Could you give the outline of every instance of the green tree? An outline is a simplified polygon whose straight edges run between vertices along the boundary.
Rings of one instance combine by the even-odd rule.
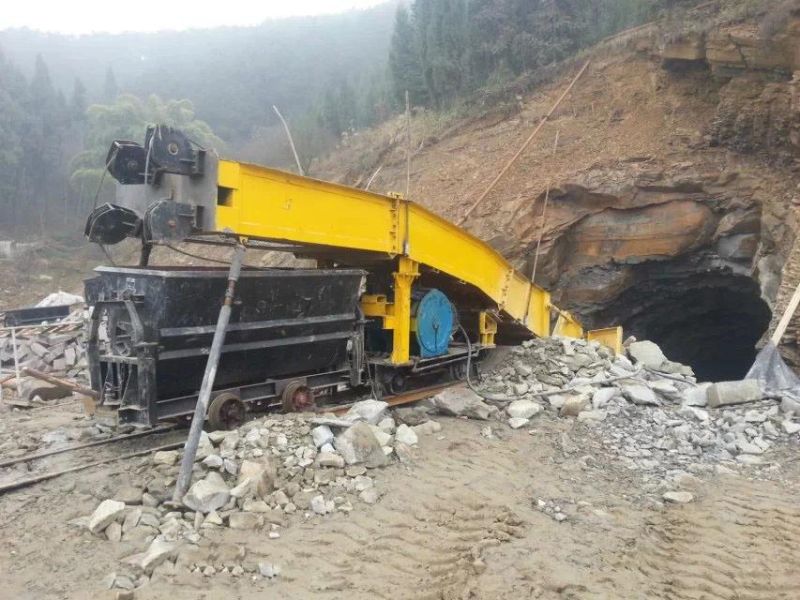
[[[85,149],[72,158],[70,184],[79,199],[79,205],[84,206],[93,199],[103,180],[105,184],[100,193],[107,199],[113,186],[108,178],[104,178],[106,156],[112,141],[117,139],[134,140],[143,139],[147,125],[164,124],[178,128],[199,144],[210,148],[223,149],[223,142],[216,137],[207,123],[196,118],[193,104],[188,99],[164,101],[152,94],[146,101],[129,94],[120,94],[112,105],[91,105],[87,110],[87,125]]]

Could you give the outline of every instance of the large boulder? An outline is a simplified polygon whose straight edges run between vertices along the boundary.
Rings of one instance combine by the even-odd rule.
[[[204,513],[209,513],[219,509],[225,505],[230,498],[230,490],[221,476],[216,471],[211,471],[205,478],[193,484],[183,499],[183,503],[190,509]]]
[[[648,368],[654,369],[658,369],[667,359],[657,344],[648,340],[632,342],[627,348],[629,356],[637,362]]]
[[[336,437],[333,445],[348,465],[363,464],[369,468],[384,466],[388,460],[379,442],[369,424],[365,422],[357,422]]]
[[[481,420],[488,420],[496,416],[498,409],[485,403],[480,396],[467,387],[460,386],[447,389],[434,396],[432,400],[432,404],[441,414],[458,417],[463,416],[469,418]]]

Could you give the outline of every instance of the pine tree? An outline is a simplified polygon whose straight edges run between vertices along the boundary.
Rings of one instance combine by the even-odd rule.
[[[397,10],[389,57],[389,66],[394,96],[399,104],[404,104],[405,92],[409,92],[412,104],[426,104],[429,100],[424,80],[417,36],[408,10],[401,3]]]
[[[111,66],[109,65],[106,71],[103,92],[103,99],[106,104],[113,103],[117,98],[119,91],[114,72]]]
[[[87,93],[86,89],[80,78],[76,78],[74,82],[73,91],[69,105],[69,109],[72,121],[79,122],[85,121],[86,117],[86,110],[88,106]]]

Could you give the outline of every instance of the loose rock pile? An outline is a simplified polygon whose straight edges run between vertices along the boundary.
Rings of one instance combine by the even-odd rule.
[[[631,342],[621,357],[599,344],[577,340],[552,338],[532,340],[512,349],[502,364],[482,377],[477,393],[464,387],[451,388],[418,405],[389,411],[385,402],[368,400],[356,403],[345,415],[274,415],[255,420],[234,431],[203,433],[194,467],[193,484],[179,505],[170,502],[181,457],[180,451],[157,452],[139,469],[140,485],[126,486],[100,504],[92,515],[77,522],[95,535],[134,546],[139,551],[123,560],[119,572],[107,576],[107,586],[129,591],[162,574],[190,571],[201,576],[223,575],[257,580],[279,576],[280,566],[248,555],[245,546],[223,559],[209,553],[201,538],[224,528],[247,530],[266,539],[276,539],[294,519],[325,519],[334,514],[346,514],[380,500],[381,488],[373,472],[392,463],[414,464],[414,447],[422,436],[438,434],[442,426],[428,416],[432,413],[487,421],[480,434],[495,440],[504,423],[514,430],[532,426],[539,419],[574,419],[589,439],[599,440],[619,465],[645,478],[644,491],[663,503],[691,503],[693,494],[677,489],[690,473],[759,463],[770,448],[791,438],[798,440],[800,405],[766,396],[754,381],[698,385],[690,368],[668,360],[652,342]],[[538,497],[533,505],[559,522],[568,520],[567,504]],[[591,455],[580,456],[578,447],[567,451],[589,468],[598,459]]]
[[[168,573],[179,567],[207,575],[222,573],[235,576],[275,577],[281,566],[241,559],[230,564],[214,564],[200,553],[197,543],[209,532],[223,528],[251,530],[271,539],[279,538],[281,529],[293,519],[323,518],[331,513],[350,513],[360,504],[375,504],[382,494],[369,472],[396,461],[412,462],[412,448],[421,436],[439,432],[442,426],[428,418],[425,410],[405,409],[389,413],[385,402],[367,400],[355,404],[346,415],[277,415],[253,421],[234,431],[203,432],[195,463],[192,485],[178,507],[170,502],[181,457],[180,451],[157,451],[142,469],[147,479],[141,486],[125,486],[113,498],[102,501],[88,520],[80,520],[92,533],[112,541],[135,542],[142,551],[125,559],[123,568],[106,582],[112,587],[126,588],[142,585],[159,569]]]
[[[87,366],[84,351],[84,331],[82,325],[67,326],[50,331],[23,330],[16,335],[17,355],[20,368],[27,367],[55,374],[64,374],[70,377],[76,377]],[[0,336],[0,362],[5,369],[14,369],[14,355],[11,334]]]
[[[793,419],[800,414],[800,406],[789,398],[768,397],[754,380],[698,385],[690,368],[668,360],[655,343],[647,341],[633,342],[627,345],[627,356],[614,356],[610,350],[597,344],[580,340],[550,338],[531,340],[512,350],[507,361],[484,379],[481,390],[487,402],[504,406],[505,419],[512,428],[524,427],[541,412],[580,420],[601,434],[604,446],[619,457],[625,466],[655,479],[674,473],[698,468],[698,464],[713,465],[760,464],[763,454],[776,444],[798,435],[800,424]],[[476,394],[471,402],[482,402]]]

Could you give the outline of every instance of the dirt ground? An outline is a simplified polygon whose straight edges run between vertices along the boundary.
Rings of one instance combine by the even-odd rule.
[[[275,580],[219,575],[207,577],[177,566],[172,574],[159,574],[135,595],[136,600],[263,598],[508,598],[752,600],[800,597],[800,505],[796,502],[800,472],[796,451],[769,454],[770,465],[758,472],[714,473],[687,478],[686,485],[696,499],[687,505],[662,505],[641,485],[639,476],[606,455],[594,431],[573,420],[541,419],[530,432],[493,424],[493,436],[484,437],[486,423],[440,417],[442,433],[421,438],[413,465],[394,464],[371,474],[383,496],[373,507],[359,502],[352,513],[306,518],[299,515],[273,540],[263,531],[217,530],[202,539],[202,551],[222,562],[245,553],[248,560],[269,560],[282,568]],[[104,589],[102,579],[119,568],[119,560],[138,550],[126,542],[110,543],[68,523],[72,519],[90,514],[99,502],[147,467],[150,459],[132,459],[70,475],[0,496],[2,599],[113,599],[116,592]],[[85,423],[77,404],[49,411],[3,412],[2,438],[23,431],[40,434],[59,426]],[[560,523],[537,508],[537,500],[558,504],[568,519]],[[99,457],[123,450],[105,447],[96,451]]]

